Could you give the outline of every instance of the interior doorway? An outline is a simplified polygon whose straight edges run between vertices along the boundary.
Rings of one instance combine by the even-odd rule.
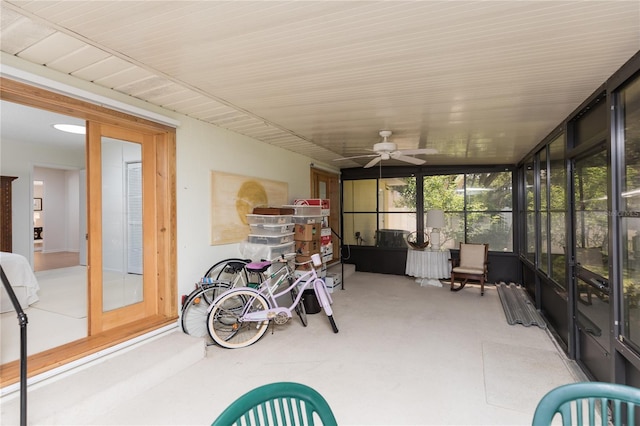
[[[87,197],[82,197],[80,191],[84,186],[81,181],[83,175],[82,170],[40,166],[34,166],[32,171],[33,179],[33,267],[35,272],[76,266],[81,264],[80,259],[80,252],[84,243],[81,228],[82,216],[86,215],[80,200]]]
[[[332,262],[340,261],[340,253],[341,243],[339,235],[341,231],[340,222],[340,197],[339,174],[332,173],[312,167],[310,179],[311,183],[311,198],[329,199],[330,203],[329,227],[331,228],[332,236],[331,235],[333,253]]]

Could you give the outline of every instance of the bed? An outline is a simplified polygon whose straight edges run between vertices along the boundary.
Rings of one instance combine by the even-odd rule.
[[[37,294],[39,287],[37,280],[28,260],[23,256],[14,253],[0,252],[0,263],[15,293],[22,308],[24,309],[39,300]],[[0,313],[9,312],[14,310],[10,299],[4,287],[4,284],[0,284]]]

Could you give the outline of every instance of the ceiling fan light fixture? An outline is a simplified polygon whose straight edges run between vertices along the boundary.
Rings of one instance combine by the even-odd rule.
[[[335,161],[360,158],[366,158],[375,157],[367,163],[363,168],[369,168],[379,163],[384,160],[392,159],[416,165],[420,165],[426,163],[425,160],[413,157],[413,155],[428,154],[434,154],[438,152],[433,149],[428,149],[424,148],[420,149],[398,150],[396,144],[388,140],[392,133],[390,130],[381,130],[379,133],[384,140],[373,145],[373,150],[374,154],[360,155],[359,156],[345,157],[334,160]]]

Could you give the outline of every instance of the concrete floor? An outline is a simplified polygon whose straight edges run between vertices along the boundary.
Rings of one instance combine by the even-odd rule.
[[[140,425],[209,425],[222,410],[243,393],[260,385],[277,381],[293,381],[307,384],[319,391],[329,402],[340,425],[530,425],[537,402],[548,391],[561,384],[585,380],[578,368],[559,351],[549,333],[539,327],[508,326],[495,286],[488,285],[482,298],[478,287],[470,285],[460,292],[450,292],[448,287],[419,286],[411,277],[356,272],[345,280],[346,289],[334,294],[335,319],[341,332],[334,334],[324,313],[309,315],[309,326],[304,328],[296,316],[284,326],[277,326],[254,345],[243,349],[230,350],[208,345],[205,357],[168,373],[166,378],[147,387],[142,386],[108,406],[94,406],[90,420],[77,421],[70,417],[49,424]],[[38,414],[32,412],[29,417],[37,420]],[[133,349],[128,356],[136,356]]]

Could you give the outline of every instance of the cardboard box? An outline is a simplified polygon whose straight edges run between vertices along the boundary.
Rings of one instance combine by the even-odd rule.
[[[321,255],[332,255],[333,253],[333,244],[331,243],[323,245],[320,246],[320,251]]]
[[[329,293],[333,293],[335,291],[342,289],[342,283],[341,276],[338,274],[327,274],[325,278],[324,279],[327,290]]]
[[[326,227],[321,229],[321,238],[320,236],[321,245],[327,245],[331,243],[332,241],[332,233],[331,228],[326,228]]]
[[[252,213],[259,215],[293,215],[296,209],[283,207],[284,208],[276,207],[255,207]]]
[[[327,268],[326,264],[323,264],[321,268],[316,268],[316,272],[318,276],[319,277],[324,279],[326,276],[327,272]],[[297,266],[295,270],[294,271],[294,276],[296,279],[308,272],[311,269],[304,269],[300,267]],[[304,266],[309,266],[310,264],[306,265]]]
[[[311,255],[316,253],[320,253],[321,248],[319,240],[314,240],[310,241],[295,241],[295,251],[297,255],[310,257]]]
[[[296,265],[296,269],[305,270],[309,270],[314,266],[312,262],[311,261],[311,256],[307,256],[297,255],[295,259]],[[303,265],[298,265],[301,264],[304,263]],[[305,263],[308,262],[310,263]]]
[[[320,224],[315,223],[313,224],[295,224],[294,239],[298,241],[305,241],[320,240],[321,234],[321,229]]]

